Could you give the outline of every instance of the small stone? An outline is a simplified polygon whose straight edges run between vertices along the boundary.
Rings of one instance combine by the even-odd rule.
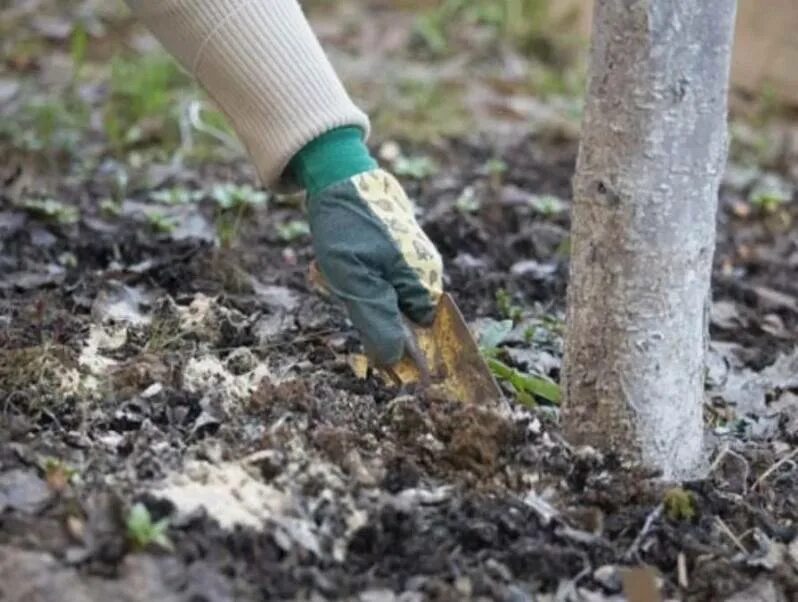
[[[21,469],[14,469],[0,475],[0,512],[8,508],[28,514],[36,514],[45,507],[52,495],[47,483],[36,475],[33,471],[28,471]]]
[[[233,374],[239,376],[249,372],[253,370],[257,364],[257,360],[252,352],[248,348],[242,347],[231,352],[225,362],[227,369]]]
[[[514,579],[512,573],[506,565],[492,558],[491,558],[486,561],[485,566],[486,570],[491,572],[497,578],[505,582],[510,582]]]
[[[145,399],[149,399],[158,395],[163,391],[163,385],[157,382],[152,384],[143,391],[140,396]]]
[[[470,578],[466,576],[461,576],[456,579],[454,583],[455,589],[464,597],[471,597],[473,588]]]
[[[396,602],[396,597],[392,591],[385,589],[375,589],[362,592],[359,596],[359,602]]]
[[[534,598],[529,594],[518,587],[513,585],[508,587],[507,597],[505,598],[506,602],[535,602],[536,598]]]
[[[622,584],[618,569],[613,565],[603,565],[595,570],[593,574],[593,579],[608,591],[611,592],[620,592]]]

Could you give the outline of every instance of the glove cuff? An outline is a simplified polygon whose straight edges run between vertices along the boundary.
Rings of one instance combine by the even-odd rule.
[[[371,155],[363,139],[364,131],[357,127],[347,126],[331,130],[313,140],[301,149],[290,162],[289,166],[300,185],[307,190],[308,195],[312,197],[328,186],[348,179],[358,174],[375,169],[378,165]]]

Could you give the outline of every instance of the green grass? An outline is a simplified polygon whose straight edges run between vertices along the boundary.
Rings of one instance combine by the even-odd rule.
[[[153,232],[160,234],[168,234],[174,231],[178,224],[177,223],[175,218],[160,212],[155,211],[155,212],[148,213],[147,218],[148,223]]]
[[[68,95],[60,99],[36,99],[21,107],[16,113],[0,121],[0,138],[5,140],[18,150],[30,152],[44,153],[52,157],[75,154],[78,150],[81,139],[87,129],[89,120],[89,109],[83,102]]]
[[[373,116],[374,128],[383,137],[392,137],[418,143],[429,143],[448,137],[463,135],[474,127],[473,118],[455,84],[440,81],[430,82],[403,79],[386,85],[382,92],[384,97],[377,105]]]
[[[500,314],[503,318],[511,320],[515,322],[519,321],[522,317],[523,311],[522,307],[513,303],[512,297],[508,291],[504,289],[498,289],[495,294],[496,304]]]
[[[165,150],[172,150],[177,147],[180,138],[178,121],[179,99],[191,85],[188,76],[181,72],[173,60],[165,54],[157,53],[134,57],[117,56],[112,61],[109,82],[110,90],[104,117],[105,132],[111,145],[119,154],[131,148],[152,143],[156,144]]]
[[[414,33],[421,49],[434,58],[449,56],[459,51],[453,39],[466,28],[478,28],[486,32],[492,46],[502,42],[529,56],[533,56],[549,64],[562,67],[564,61],[570,61],[580,41],[563,33],[577,16],[576,11],[568,15],[562,15],[554,20],[549,0],[445,0],[422,12],[416,18]]]
[[[68,225],[76,223],[79,219],[80,215],[79,210],[75,207],[50,198],[29,198],[18,202],[17,206],[35,217],[44,221],[60,225]]]
[[[211,196],[217,205],[215,220],[217,236],[223,248],[229,248],[238,237],[241,225],[243,219],[258,207],[265,206],[270,198],[266,192],[256,189],[249,185],[238,185],[229,183],[214,187]]]

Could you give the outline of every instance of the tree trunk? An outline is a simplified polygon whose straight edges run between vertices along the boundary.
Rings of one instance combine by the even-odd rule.
[[[575,178],[564,378],[564,426],[572,442],[630,453],[668,478],[688,476],[700,470],[703,454],[702,412],[707,321],[718,189],[727,154],[727,94],[736,0],[598,0],[594,12],[589,83]]]

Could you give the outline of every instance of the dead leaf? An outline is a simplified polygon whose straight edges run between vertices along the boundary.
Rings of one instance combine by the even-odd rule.
[[[252,287],[256,295],[271,309],[289,312],[295,311],[298,307],[300,302],[297,294],[286,287],[274,285],[266,285],[259,282],[256,278],[252,277],[251,281]]]
[[[757,286],[752,288],[758,299],[760,305],[763,309],[772,310],[787,309],[798,313],[798,302],[794,296],[782,292],[765,286]]]
[[[628,602],[658,602],[662,600],[657,581],[658,577],[656,571],[651,567],[636,567],[622,572],[623,591],[627,598]]]
[[[347,356],[347,362],[357,378],[363,380],[367,378],[369,363],[368,358],[362,354],[351,354]]]
[[[116,282],[109,282],[105,290],[101,291],[96,298],[92,306],[92,313],[98,320],[130,323],[134,325],[145,325],[150,323],[151,319],[148,311],[154,300],[153,294],[141,287],[132,287]]]
[[[731,330],[743,326],[745,322],[740,314],[736,304],[732,301],[722,300],[713,303],[711,309],[711,323],[719,328]]]

